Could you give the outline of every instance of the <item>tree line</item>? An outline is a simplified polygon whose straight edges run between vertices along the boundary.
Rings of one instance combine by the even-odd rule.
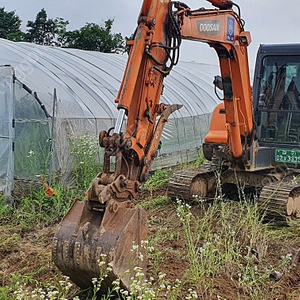
[[[54,19],[48,18],[46,10],[43,7],[38,13],[34,21],[28,21],[26,25],[27,29],[25,33],[21,29],[21,19],[17,16],[15,11],[5,11],[4,6],[0,10],[0,38],[2,38],[18,42],[23,41],[44,45],[97,51],[108,53],[119,53],[125,51],[125,40],[120,33],[112,33],[112,28],[114,20],[110,19],[106,20],[103,26],[95,23],[86,23],[86,25],[77,30],[71,31],[67,31],[67,25],[69,25],[69,21],[64,20],[63,18],[57,17]]]

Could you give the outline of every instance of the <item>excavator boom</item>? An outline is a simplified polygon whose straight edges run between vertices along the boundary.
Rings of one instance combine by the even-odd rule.
[[[128,50],[128,62],[116,101],[119,112],[115,127],[111,130],[101,132],[99,136],[99,145],[104,148],[103,171],[96,176],[87,192],[86,201],[76,201],[60,224],[53,241],[52,253],[54,262],[63,273],[71,278],[78,286],[85,288],[92,285],[92,279],[99,276],[102,268],[110,264],[112,268],[103,284],[104,289],[110,286],[115,279],[119,278],[123,287],[130,289],[130,282],[134,275],[133,266],[138,266],[146,272],[146,261],[139,260],[139,250],[145,257],[145,250],[142,246],[143,240],[147,240],[147,218],[145,210],[141,208],[135,208],[132,201],[140,190],[142,184],[147,178],[158,147],[164,125],[168,120],[170,114],[181,107],[181,105],[166,105],[159,102],[163,87],[163,80],[178,61],[179,42],[174,31],[174,24],[169,22],[169,1],[145,0],[142,6],[133,40],[127,42]],[[102,259],[101,269],[99,263]]]

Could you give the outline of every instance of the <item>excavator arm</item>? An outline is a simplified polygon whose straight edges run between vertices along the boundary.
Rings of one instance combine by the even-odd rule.
[[[236,159],[244,155],[242,137],[247,138],[252,130],[251,92],[248,72],[247,47],[250,42],[250,33],[243,31],[243,23],[238,14],[232,10],[233,3],[228,0],[208,0],[219,9],[200,9],[193,11],[185,4],[168,0],[144,0],[138,19],[138,24],[133,40],[127,43],[129,54],[124,76],[115,102],[119,111],[115,127],[107,131],[102,131],[99,136],[99,145],[104,148],[103,171],[95,177],[87,194],[86,201],[76,201],[60,224],[53,241],[53,259],[58,268],[78,285],[85,288],[91,285],[92,279],[99,276],[101,268],[98,262],[105,256],[105,266],[109,263],[113,267],[102,286],[107,287],[117,278],[121,278],[121,284],[130,290],[130,280],[134,275],[132,265],[146,269],[145,261],[139,260],[137,250],[131,252],[133,243],[139,246],[139,251],[144,251],[141,245],[143,240],[147,239],[147,217],[143,208],[135,208],[132,201],[139,191],[142,184],[147,178],[157,151],[163,128],[171,113],[180,108],[182,105],[166,105],[159,102],[163,89],[163,80],[177,63],[179,58],[179,51],[182,38],[203,42],[214,48],[219,56],[224,94],[225,109],[227,133],[231,153]],[[213,142],[214,134],[211,141],[208,134],[207,142]]]
[[[113,172],[114,176],[124,175],[126,178],[136,182],[144,182],[147,178],[158,144],[162,130],[161,125],[157,126],[156,120],[158,116],[162,116],[158,124],[165,122],[170,114],[180,107],[175,105],[169,106],[159,103],[163,88],[163,79],[170,71],[173,66],[178,60],[178,48],[172,49],[172,43],[176,43],[172,35],[172,30],[166,30],[170,26],[167,18],[168,12],[168,6],[158,1],[144,1],[138,21],[139,25],[135,33],[135,38],[127,43],[129,50],[129,56],[127,65],[119,92],[115,101],[118,105],[119,115],[112,136],[105,132],[100,133],[100,145],[105,148],[106,156],[104,167],[104,174],[109,172],[109,163],[108,156],[117,155],[116,168]],[[126,116],[126,127],[122,133],[122,123]]]

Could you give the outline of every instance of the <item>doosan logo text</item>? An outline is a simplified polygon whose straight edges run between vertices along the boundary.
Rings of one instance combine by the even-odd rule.
[[[221,23],[220,21],[198,21],[198,29],[200,33],[208,34],[211,35],[220,33],[220,29]]]

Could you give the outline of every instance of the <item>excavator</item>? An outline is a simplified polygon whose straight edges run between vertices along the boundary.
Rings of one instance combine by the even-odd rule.
[[[251,85],[247,49],[251,41],[251,35],[245,29],[239,6],[230,0],[207,0],[213,7],[193,10],[185,3],[168,0],[144,0],[138,18],[138,24],[133,39],[127,42],[128,61],[116,100],[118,115],[114,128],[99,133],[99,144],[104,150],[103,171],[96,176],[87,192],[85,201],[76,200],[59,225],[52,242],[52,258],[58,268],[82,289],[92,285],[92,280],[107,271],[102,287],[105,291],[118,278],[123,287],[130,290],[130,285],[137,266],[146,274],[146,267],[147,215],[144,208],[134,206],[134,201],[148,177],[159,147],[164,126],[173,112],[181,108],[180,104],[167,105],[160,102],[164,80],[179,61],[179,50],[183,39],[206,43],[216,51],[219,61],[221,75],[214,78],[215,88],[221,90],[220,104],[213,111],[209,130],[203,145],[203,152],[209,163],[195,169],[176,172],[169,182],[168,191],[170,197],[191,201],[213,197],[220,186],[225,195],[241,184],[243,188],[258,192],[258,202],[265,204],[267,213],[274,219],[300,217],[300,185],[297,179],[300,162],[299,142],[300,138],[299,81],[296,76],[300,71],[300,45],[261,45],[258,51],[253,87]]]

